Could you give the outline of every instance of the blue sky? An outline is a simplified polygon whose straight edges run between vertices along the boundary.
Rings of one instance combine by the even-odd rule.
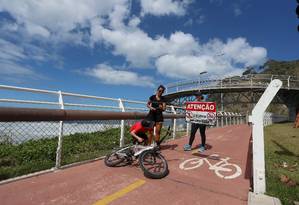
[[[108,97],[131,99],[144,101],[152,94],[158,85],[188,79],[198,78],[200,72],[207,71],[210,76],[219,76],[241,74],[246,66],[259,66],[269,59],[284,60],[294,60],[299,59],[299,34],[297,30],[298,20],[295,13],[296,1],[283,1],[233,0],[229,1],[219,0],[131,0],[78,0],[74,1],[66,0],[23,0],[0,0],[0,84],[79,93]]]

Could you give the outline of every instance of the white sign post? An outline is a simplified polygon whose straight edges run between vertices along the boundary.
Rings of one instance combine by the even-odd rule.
[[[264,140],[263,121],[264,113],[266,109],[269,105],[283,84],[280,80],[276,79],[271,81],[271,82],[263,94],[254,108],[250,117],[249,121],[252,122],[252,126],[253,148],[253,183],[254,193],[258,194],[262,194],[266,192],[265,175],[265,169],[264,146]]]
[[[214,102],[187,102],[186,105],[186,121],[188,122],[201,124],[210,125],[216,125],[217,118],[216,111],[216,103]]]

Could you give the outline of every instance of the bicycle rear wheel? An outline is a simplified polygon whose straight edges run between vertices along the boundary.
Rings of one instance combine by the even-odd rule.
[[[114,151],[114,152],[107,154],[104,160],[105,165],[109,167],[114,167],[118,165],[124,161],[125,159],[126,158],[117,154],[117,151]]]
[[[152,150],[148,150],[143,152],[142,152],[139,157],[139,160],[140,166],[143,171],[145,176],[149,178],[156,179],[160,179],[168,175],[169,172],[168,167],[167,161],[165,159],[161,154]]]

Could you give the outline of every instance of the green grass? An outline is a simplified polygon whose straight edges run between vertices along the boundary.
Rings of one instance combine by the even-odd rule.
[[[293,123],[281,123],[269,126],[265,128],[265,147],[266,169],[266,178],[267,194],[280,198],[281,202],[285,205],[293,205],[293,201],[299,201],[299,129],[293,128]],[[281,175],[287,176],[298,184],[295,186],[289,186],[285,183],[281,182],[280,179]],[[290,166],[298,164],[293,168]],[[283,166],[284,162],[287,167]]]
[[[55,166],[57,143],[59,138],[54,138],[48,139],[30,140],[20,144],[4,143],[0,144],[0,180],[2,180],[51,168]],[[113,148],[119,146],[119,142],[120,128],[114,128],[100,132],[76,134],[65,136],[63,137],[61,165],[64,165],[103,156]],[[125,134],[125,143],[129,143],[131,139],[127,128]]]

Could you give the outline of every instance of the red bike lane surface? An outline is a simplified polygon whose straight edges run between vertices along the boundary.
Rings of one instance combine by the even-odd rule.
[[[188,137],[186,137],[162,144],[162,153],[168,162],[170,172],[168,176],[159,180],[154,180],[145,178],[137,163],[123,167],[110,168],[105,166],[103,160],[98,161],[18,181],[2,185],[0,185],[0,205],[23,204],[104,204],[108,202],[112,204],[186,204],[213,205],[238,205],[247,204],[247,195],[250,187],[251,169],[251,153],[249,152],[251,131],[250,127],[246,125],[240,125],[220,128],[207,129],[207,150],[203,153],[198,153],[196,149],[188,152],[184,152],[182,147],[188,141]],[[180,164],[191,158],[206,159],[201,166],[193,169],[185,170],[179,168]],[[209,167],[215,164],[219,165],[213,168],[218,170],[219,177],[214,170],[210,170]],[[200,143],[200,137],[196,136],[193,147]],[[237,166],[239,166],[242,172],[238,177]],[[229,176],[233,176],[236,178],[229,179],[221,178],[221,176],[225,177]],[[185,168],[197,165],[188,163]],[[218,154],[220,157],[211,157],[212,154]],[[131,185],[136,185],[135,188],[130,189]],[[229,157],[226,161],[222,159]],[[231,164],[223,166],[227,163]]]

